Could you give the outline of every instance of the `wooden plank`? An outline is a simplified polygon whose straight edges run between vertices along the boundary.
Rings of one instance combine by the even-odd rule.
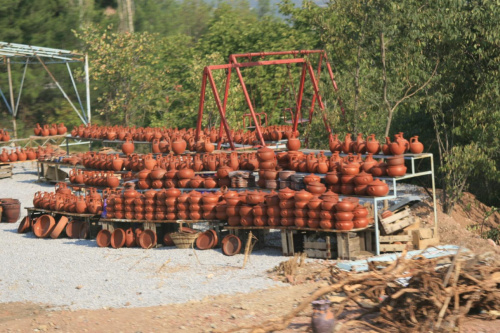
[[[386,234],[390,234],[400,230],[414,223],[414,220],[412,216],[409,216],[402,219],[397,222],[385,226],[384,231],[385,229]]]
[[[405,208],[404,210],[398,213],[396,213],[384,219],[385,218],[379,218],[379,221],[383,224],[389,224],[405,217],[410,215],[410,211],[409,208]]]
[[[407,246],[406,244],[380,244],[380,251],[383,252],[400,252],[404,250]]]
[[[410,235],[396,235],[394,236],[380,236],[380,242],[388,243],[397,242],[405,242],[412,241],[412,236]]]
[[[327,259],[331,259],[332,257],[332,256],[331,252],[316,250],[311,249],[307,249],[303,251],[307,254],[307,257],[312,258]]]
[[[289,255],[293,256],[295,253],[294,247],[293,232],[292,230],[288,230],[286,231],[287,237],[288,251]]]
[[[434,237],[434,229],[428,228],[422,228],[417,230],[419,230],[419,235],[420,239],[430,239]]]
[[[329,244],[325,242],[304,242],[304,249],[319,249],[323,250],[330,249],[330,244]]]
[[[282,253],[284,256],[288,256],[289,255],[288,248],[288,244],[287,239],[286,230],[281,230],[281,237]],[[232,233],[237,229],[229,229],[230,231],[230,233]]]

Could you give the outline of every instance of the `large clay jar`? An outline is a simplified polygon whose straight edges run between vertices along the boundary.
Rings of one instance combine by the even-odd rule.
[[[355,219],[351,222],[353,222],[353,228],[357,229],[366,228],[368,226],[369,222],[370,221],[366,218],[357,218],[359,219]]]
[[[313,174],[309,174],[303,178],[304,184],[307,185],[313,182],[320,182],[320,177],[317,175]]]
[[[351,134],[349,132],[347,135],[346,133],[345,141],[342,143],[341,148],[343,152],[347,154],[349,153],[353,153],[354,147],[354,143],[351,138]]]
[[[416,154],[420,154],[423,152],[424,148],[423,144],[422,143],[418,141],[418,136],[415,136],[410,139],[410,149],[411,153]]]
[[[337,221],[335,224],[335,229],[339,230],[348,231],[353,229],[353,225],[354,226],[352,221],[349,221],[345,220],[347,221]]]
[[[172,143],[172,150],[173,150],[175,154],[179,155],[184,153],[186,149],[187,145],[186,141],[182,139],[179,137],[177,137]]]
[[[133,153],[135,148],[134,145],[134,144],[131,140],[127,138],[125,142],[122,145],[122,151],[125,155],[129,155]]]
[[[374,180],[376,181],[371,182],[368,186],[367,190],[367,194],[370,196],[378,196],[376,197],[388,195],[389,191],[389,186],[385,183],[382,181],[378,179]]]
[[[362,172],[354,177],[354,183],[357,185],[367,185],[373,181],[373,176],[370,174],[363,171],[364,172]]]
[[[276,158],[275,153],[273,149],[266,147],[264,147],[257,150],[257,157],[259,161],[259,162],[266,161],[270,161]]]

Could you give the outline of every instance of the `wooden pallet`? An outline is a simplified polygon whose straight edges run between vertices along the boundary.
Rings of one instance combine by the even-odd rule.
[[[434,246],[439,245],[440,240],[438,235],[437,228],[422,228],[415,230],[411,230],[411,234],[413,243],[416,249],[424,249],[430,246]]]
[[[332,259],[332,246],[330,236],[325,236],[325,241],[323,242],[309,240],[306,236],[306,240],[304,242],[304,251],[309,258]]]
[[[411,214],[409,207],[405,207],[404,209],[386,218],[379,217],[379,221],[381,226],[382,231],[387,235],[393,234],[395,232],[403,229],[415,223],[415,219]]]
[[[10,163],[0,163],[0,179],[7,178],[11,178],[12,176],[12,167]]]
[[[342,259],[346,259],[350,260],[354,254],[364,250],[364,245],[360,244],[365,240],[356,233],[348,232],[350,233],[337,233],[337,254],[338,258]]]

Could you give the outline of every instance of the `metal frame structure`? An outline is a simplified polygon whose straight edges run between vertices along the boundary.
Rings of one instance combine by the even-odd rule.
[[[224,127],[231,149],[235,149],[230,133],[229,126],[227,122],[226,116],[227,101],[229,94],[230,81],[233,67],[235,69],[241,86],[251,115],[256,126],[257,136],[263,146],[266,146],[260,126],[257,121],[257,117],[241,72],[240,68],[275,65],[290,64],[302,64],[302,69],[299,90],[296,102],[296,108],[293,121],[293,131],[297,130],[305,85],[306,76],[308,73],[313,87],[314,93],[309,114],[309,120],[311,122],[316,101],[317,100],[321,110],[326,131],[331,135],[331,129],[327,121],[325,111],[325,107],[320,95],[318,81],[313,68],[308,59],[296,57],[315,54],[319,55],[317,74],[318,78],[321,73],[322,63],[325,62],[334,90],[337,92],[338,88],[336,81],[325,51],[323,50],[301,50],[297,51],[289,51],[269,52],[238,54],[232,54],[229,58],[229,64],[208,66],[204,68],[202,82],[198,114],[198,118],[196,132],[196,139],[198,141],[201,129],[207,81],[209,82],[214,96],[221,119],[219,130],[219,136],[221,136]],[[227,70],[227,74],[223,101],[221,101],[213,76],[212,71],[222,69]],[[252,61],[252,58],[257,57],[263,58],[271,56],[291,56],[295,57],[291,59],[285,59]],[[250,62],[239,63],[237,58],[247,58]],[[338,98],[339,104],[343,114],[342,100]],[[218,142],[219,149],[222,142]]]
[[[5,103],[9,113],[13,116],[14,132],[16,131],[16,125],[15,120],[18,112],[19,104],[28,65],[31,64],[41,64],[84,124],[89,124],[91,120],[90,91],[89,82],[89,70],[88,55],[65,50],[12,43],[0,42],[0,63],[7,66],[9,88],[10,104],[0,88],[0,95]],[[66,64],[68,71],[80,108],[80,110],[76,107],[57,80],[47,66],[47,64]],[[86,92],[86,112],[79,94],[69,63],[78,62],[83,63],[85,75]],[[18,97],[16,102],[14,96],[11,69],[11,64],[23,64],[25,65],[19,89]]]

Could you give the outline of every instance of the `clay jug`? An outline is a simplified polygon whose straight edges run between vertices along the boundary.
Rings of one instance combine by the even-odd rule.
[[[136,244],[135,234],[132,228],[130,228],[126,230],[125,234],[125,243],[126,247],[134,247]]]
[[[292,135],[288,140],[287,143],[287,149],[290,151],[297,151],[300,149],[301,145],[301,143],[299,139]]]
[[[204,143],[203,147],[205,152],[210,153],[214,151],[215,147],[210,141],[209,137],[206,137]]]
[[[127,138],[125,142],[122,145],[122,151],[125,155],[129,155],[133,153],[134,151],[134,142]]]
[[[376,134],[371,134],[371,135],[367,137],[366,144],[366,153],[377,154],[380,150],[380,143],[376,140],[375,135]]]
[[[349,153],[353,153],[354,149],[353,150],[354,143],[351,138],[351,134],[349,132],[347,135],[346,133],[345,141],[342,143],[341,148],[343,152],[347,154]]]
[[[174,152],[174,153],[178,155],[183,154],[186,149],[187,144],[185,140],[181,139],[182,138],[178,137],[172,143],[172,147],[171,147]]]
[[[362,154],[366,153],[366,142],[363,138],[363,137],[362,133],[358,133],[357,139],[355,143],[354,141],[353,148],[354,152],[359,153],[357,154]]]
[[[314,156],[314,153],[310,153],[307,157],[306,161],[307,165],[307,171],[313,173],[317,172],[318,163],[318,159]]]
[[[83,196],[79,196],[76,202],[76,212],[79,214],[83,214],[87,212],[87,205],[84,197]]]
[[[372,168],[378,163],[373,157],[373,156],[370,152],[366,158],[361,167],[364,172],[370,173]]]
[[[328,162],[327,158],[322,151],[321,151],[318,156],[317,172],[321,174],[325,174],[328,172],[329,168]]]
[[[410,139],[410,149],[411,153],[416,154],[420,154],[423,152],[424,148],[423,144],[422,143],[418,141],[418,136],[415,136]]]
[[[391,153],[390,147],[391,145],[390,139],[389,137],[385,137],[386,142],[385,143],[382,147],[382,151],[384,155],[390,155]]]
[[[112,170],[117,172],[122,170],[124,162],[124,160],[120,158],[119,158],[118,154],[114,154],[112,158]]]
[[[397,135],[396,140],[390,144],[390,150],[393,155],[399,155],[404,154],[404,153],[406,150],[406,146],[405,142],[402,138]]]
[[[42,128],[39,123],[37,123],[34,129],[34,135],[36,136],[40,136],[42,131]]]
[[[58,133],[57,129],[57,125],[56,124],[52,124],[52,125],[49,130],[49,134],[52,136],[57,135]]]
[[[16,152],[18,156],[18,160],[21,161],[26,161],[27,159],[27,154],[26,154],[24,149],[19,150],[18,148],[16,151]]]
[[[9,131],[4,131],[2,139],[2,141],[6,142],[10,140],[10,136],[8,132]]]
[[[8,155],[10,163],[11,162],[16,162],[18,160],[18,156],[16,152],[13,149],[9,155]]]
[[[229,163],[228,165],[231,167],[232,170],[238,170],[239,168],[239,163],[238,154],[237,152],[233,152],[230,154]]]
[[[2,152],[2,154],[0,154],[0,161],[3,162],[8,162],[9,160],[9,155],[6,150],[5,147]]]
[[[333,332],[336,323],[332,312],[330,308],[330,300],[318,300],[312,302],[313,312],[311,322],[312,332],[314,333]]]
[[[335,152],[339,152],[342,150],[341,143],[338,139],[338,134],[331,135],[330,133],[329,138],[329,146],[330,150],[333,154]]]
[[[60,123],[57,128],[57,134],[62,135],[66,133],[67,132],[67,128],[64,125],[64,123]]]
[[[157,139],[153,139],[152,144],[152,153],[159,154],[157,153],[161,153],[160,145],[160,141]]]
[[[41,135],[44,136],[49,136],[50,134],[49,125],[44,125],[41,131]]]

